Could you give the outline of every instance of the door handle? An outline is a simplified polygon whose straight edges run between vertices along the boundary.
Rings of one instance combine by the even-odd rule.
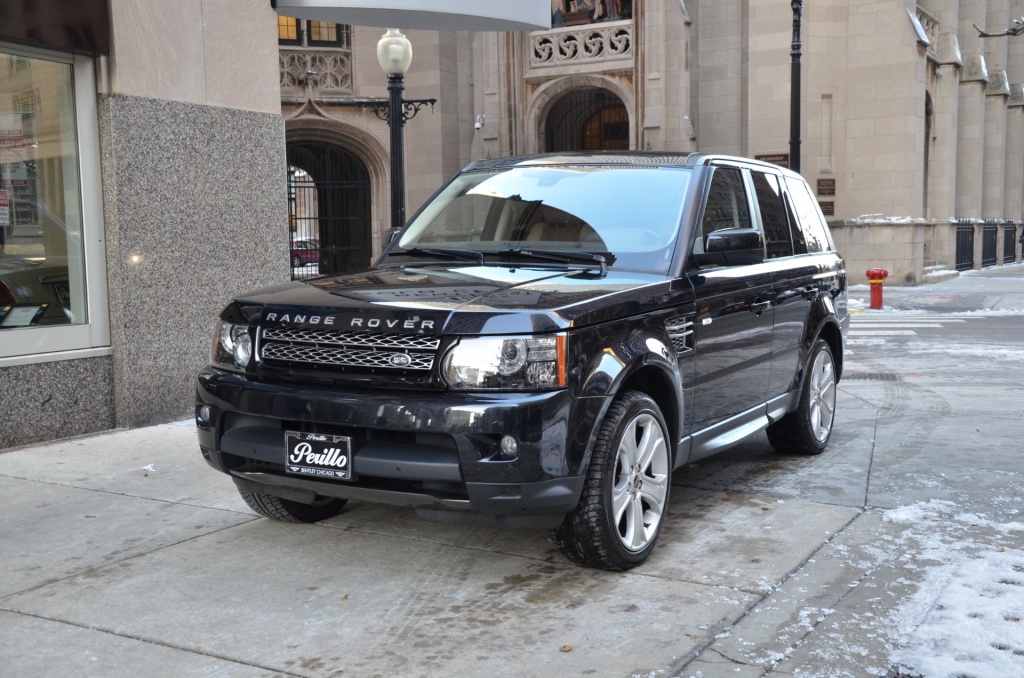
[[[758,297],[750,306],[751,311],[758,315],[772,307],[772,300],[763,300]]]
[[[802,294],[803,297],[808,300],[814,300],[818,296],[820,289],[814,286],[808,286],[803,289]]]

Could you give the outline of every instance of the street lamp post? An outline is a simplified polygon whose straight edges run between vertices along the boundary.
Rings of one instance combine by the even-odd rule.
[[[405,174],[404,151],[404,126],[406,121],[414,117],[424,105],[430,104],[432,108],[437,99],[407,100],[403,98],[405,76],[411,64],[412,56],[412,44],[398,29],[389,28],[377,44],[377,55],[379,64],[388,77],[388,87],[389,97],[387,109],[383,111],[375,106],[374,113],[389,124],[390,134],[391,192],[391,228],[393,232],[401,228],[405,221]]]
[[[801,18],[803,7],[803,0],[792,0],[793,22],[793,32],[791,58],[791,98],[790,153],[789,167],[796,172],[800,172],[801,82]]]

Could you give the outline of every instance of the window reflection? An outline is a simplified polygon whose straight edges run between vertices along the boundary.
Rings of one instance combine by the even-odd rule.
[[[81,324],[87,322],[81,203],[74,109],[72,65],[0,52],[0,331],[48,325]]]

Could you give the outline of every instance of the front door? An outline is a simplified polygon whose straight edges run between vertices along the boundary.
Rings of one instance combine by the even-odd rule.
[[[752,265],[708,267],[688,273],[695,291],[696,313],[694,320],[695,370],[692,418],[692,431],[703,429],[762,404],[766,400],[771,369],[772,332],[774,319],[771,266],[765,263]],[[743,173],[737,168],[717,167],[714,171],[702,221],[701,240],[710,232],[724,228],[754,228]]]

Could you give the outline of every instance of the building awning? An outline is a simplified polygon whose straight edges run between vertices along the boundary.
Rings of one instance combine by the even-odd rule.
[[[521,31],[551,29],[551,0],[432,0],[425,2],[417,0],[271,0],[279,15],[304,19],[360,26],[393,27],[405,30],[415,29],[449,31]]]

